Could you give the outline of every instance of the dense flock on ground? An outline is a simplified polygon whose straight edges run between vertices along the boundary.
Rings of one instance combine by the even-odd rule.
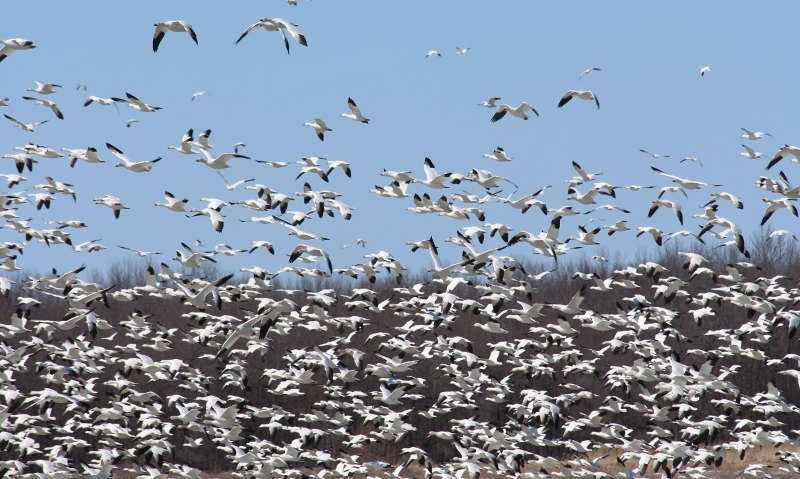
[[[25,123],[13,111],[22,102],[36,102],[51,122],[69,121],[69,109],[58,101],[61,85],[37,81],[30,91],[0,101],[8,123],[31,133],[30,145],[2,145],[17,168],[3,173],[9,190],[3,192],[0,297],[0,478],[200,478],[219,471],[240,478],[302,477],[592,477],[714,477],[732,462],[751,477],[794,477],[800,473],[799,349],[797,344],[800,256],[793,231],[769,228],[773,215],[796,216],[800,187],[791,184],[789,158],[798,159],[800,148],[784,144],[765,157],[754,148],[770,134],[741,128],[742,157],[764,163],[765,173],[752,181],[764,193],[763,205],[744,204],[737,194],[695,177],[699,160],[640,151],[656,162],[646,183],[630,186],[571,162],[575,175],[558,185],[531,186],[526,178],[507,179],[480,167],[438,172],[432,158],[419,159],[422,171],[376,171],[375,197],[400,213],[409,211],[455,225],[449,238],[409,231],[409,249],[430,258],[427,272],[404,266],[393,254],[356,239],[352,248],[364,248],[363,262],[347,266],[334,264],[324,231],[328,221],[347,221],[359,212],[326,185],[352,175],[350,162],[307,156],[295,162],[263,160],[239,142],[228,152],[211,144],[211,131],[187,131],[178,146],[163,146],[219,172],[240,161],[257,161],[297,179],[299,192],[281,192],[252,177],[224,185],[240,199],[202,198],[205,208],[188,208],[188,200],[166,193],[152,208],[167,208],[178,222],[205,215],[221,240],[214,248],[178,237],[176,258],[122,246],[144,260],[119,267],[105,278],[89,280],[78,255],[118,246],[73,241],[72,233],[93,228],[80,219],[46,217],[52,202],[74,201],[77,207],[94,207],[69,180],[50,177],[46,161],[65,161],[76,168],[99,168],[113,157],[139,181],[162,160],[133,161],[115,144],[79,149],[36,144],[36,131],[45,121]],[[268,240],[255,238],[245,250],[230,247],[225,222],[247,221],[269,225],[271,234],[297,237],[296,247],[281,252]],[[35,275],[24,272],[26,252],[42,244],[76,257],[74,270]],[[284,48],[293,55],[292,43],[313,49],[297,24],[281,18],[262,18],[240,34],[283,35]],[[489,122],[534,121],[540,112],[526,101],[515,107],[492,97],[476,106]],[[640,236],[654,247],[647,258],[606,259],[597,248],[625,235]],[[177,20],[154,23],[153,52],[167,43],[202,39],[190,24]],[[160,109],[131,93],[104,99],[87,93],[83,108],[126,107],[156,116]],[[288,256],[286,265],[271,272],[257,264],[230,272],[225,258],[258,253]],[[533,232],[494,221],[484,210],[488,203],[515,210],[526,226],[535,214],[545,231]],[[38,54],[33,40],[7,39],[0,50],[2,69]],[[556,97],[557,108],[601,109],[599,97],[589,90],[569,90]],[[368,122],[377,113],[347,97],[339,121]],[[126,222],[126,203],[110,193],[92,200]],[[621,190],[637,194],[646,204],[646,215],[615,202]],[[320,141],[336,131],[320,117],[306,123]],[[674,228],[666,231],[650,224],[653,215],[674,215]],[[766,448],[776,456],[771,462],[748,461],[748,454]],[[461,253],[450,265],[438,255],[446,243]],[[501,146],[484,157],[501,163],[513,160]],[[564,192],[557,206],[541,195],[550,188]],[[565,233],[561,223],[581,218],[579,229]],[[747,211],[748,225],[729,218],[736,210]],[[420,61],[436,61],[442,53],[431,49]],[[580,76],[605,74],[600,67],[589,67]],[[40,180],[26,193],[13,189]],[[689,195],[703,202],[692,210]],[[711,75],[710,67],[691,74]]]

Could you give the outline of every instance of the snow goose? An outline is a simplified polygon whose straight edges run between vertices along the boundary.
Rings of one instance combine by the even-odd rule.
[[[193,93],[191,97],[191,101],[193,101],[197,98],[206,94],[208,92],[204,91],[198,91],[194,93]]]
[[[331,274],[333,273],[332,264],[329,256],[327,252],[320,248],[304,244],[298,244],[290,254],[289,262],[291,263],[298,259],[301,255],[305,254],[312,258],[315,262],[319,258],[324,258]]]
[[[705,66],[700,69],[700,74],[702,78],[706,72],[707,73],[711,71],[711,67],[709,66]]]
[[[121,245],[118,245],[119,248],[133,253],[140,257],[145,257],[151,255],[158,255],[163,253],[157,252],[142,251],[136,249]]]
[[[62,151],[68,152],[69,164],[72,168],[76,163],[78,159],[89,163],[104,163],[104,160],[99,158],[96,148],[92,147],[85,149],[73,149],[65,147],[62,147]]]
[[[36,46],[32,41],[20,38],[10,38],[12,39],[0,40],[0,43],[4,45],[0,50],[0,62],[17,50],[26,50],[36,48]]]
[[[512,107],[507,104],[503,104],[499,106],[491,118],[491,122],[496,122],[504,117],[506,113],[510,113],[511,115],[524,120],[528,120],[530,117],[525,113],[529,110],[533,112],[537,117],[539,116],[538,111],[529,104],[523,101],[518,107]]]
[[[350,167],[350,163],[344,161],[338,160],[326,160],[328,164],[328,168],[325,173],[329,176],[333,170],[337,168],[341,168],[344,172],[347,177],[350,178],[352,173]]]
[[[108,194],[102,197],[94,198],[94,203],[100,205],[104,205],[112,209],[115,218],[119,218],[121,209],[131,209],[121,201],[118,197]]]
[[[238,153],[240,148],[242,148],[246,147],[246,144],[245,143],[240,141],[241,142],[238,142],[234,143],[233,147],[234,149],[234,153]]]
[[[666,173],[659,169],[651,165],[652,170],[660,175],[671,178],[674,183],[680,184],[680,186],[688,190],[694,190],[699,189],[703,187],[718,187],[723,185],[717,184],[710,184],[694,180],[685,179]]]
[[[498,146],[493,151],[491,154],[483,154],[483,158],[491,159],[500,162],[509,162],[513,160],[507,155],[502,147]]]
[[[443,183],[448,179],[451,174],[449,172],[441,175],[436,171],[435,167],[430,158],[426,157],[424,161],[424,166],[423,166],[426,177],[424,180],[422,179],[411,178],[410,182],[422,184],[430,188],[435,189],[450,188]]]
[[[27,154],[21,153],[15,154],[4,154],[2,158],[14,159],[16,167],[19,173],[22,173],[25,167],[27,166],[29,171],[32,171],[32,167],[34,163],[38,163],[39,162]]]
[[[352,113],[344,113],[340,114],[341,117],[351,119],[363,123],[369,123],[370,120],[362,115],[357,105],[351,97],[348,97],[348,106]]]
[[[176,151],[183,154],[198,154],[199,152],[192,149],[192,145],[194,145],[193,129],[189,129],[182,137],[180,147],[173,146],[171,145],[166,148]]]
[[[4,117],[11,121],[18,127],[26,131],[30,132],[34,132],[35,128],[47,122],[47,120],[35,122],[27,124],[23,123],[12,117],[4,113]]]
[[[34,88],[27,88],[26,91],[30,91],[36,93],[45,95],[54,93],[57,91],[53,88],[61,88],[62,86],[58,84],[41,82],[39,81],[35,81],[36,87]]]
[[[311,127],[315,130],[316,134],[320,140],[320,141],[324,141],[324,132],[329,131],[333,131],[332,129],[328,128],[325,122],[319,118],[315,118],[313,122],[306,122],[302,125]]]
[[[209,150],[214,148],[214,146],[209,144],[208,140],[212,131],[211,129],[206,129],[198,136],[198,140],[195,144],[195,146]]]
[[[186,199],[180,200],[176,199],[174,195],[168,191],[165,191],[164,194],[166,201],[165,203],[155,203],[154,206],[158,206],[166,208],[172,211],[179,212],[187,212],[185,208],[186,203],[190,200]]]
[[[233,191],[242,184],[250,182],[255,181],[255,178],[244,179],[237,181],[233,183],[229,183],[228,181],[220,171],[217,171],[217,174],[222,178],[226,185],[226,189],[229,191]]]
[[[659,229],[655,227],[649,226],[638,226],[637,228],[638,232],[636,236],[637,238],[643,234],[648,233],[651,235],[658,246],[662,246],[663,242],[663,232]]]
[[[114,165],[116,167],[123,167],[130,171],[139,173],[144,172],[149,172],[155,163],[161,160],[161,156],[152,160],[136,162],[131,161],[123,152],[110,143],[106,143],[107,149],[112,152],[112,154],[122,161]]]
[[[766,168],[768,170],[773,166],[783,159],[784,157],[789,155],[794,156],[794,161],[797,162],[800,158],[800,147],[799,147],[786,144],[782,147],[781,147],[768,164]]]
[[[138,120],[134,119],[129,119],[124,122],[127,129],[128,128],[129,128],[134,124],[138,122]]]
[[[679,220],[680,224],[683,225],[683,215],[680,207],[677,203],[670,201],[657,199],[652,201],[650,209],[648,213],[648,217],[652,217],[655,212],[662,206],[666,207],[671,208],[676,215]]]
[[[0,177],[4,177],[8,180],[7,184],[8,188],[12,188],[16,185],[28,179],[18,174],[0,174]]]
[[[470,47],[462,48],[456,47],[456,54],[459,55],[464,55],[471,49]]]
[[[193,41],[198,44],[197,37],[192,25],[182,20],[170,20],[172,21],[158,22],[154,23],[154,34],[152,44],[153,51],[156,52],[167,31],[178,32],[184,32],[188,33]]]
[[[84,107],[88,107],[90,104],[95,103],[106,106],[111,105],[115,105],[119,101],[112,98],[105,98],[92,95],[87,98],[83,105]]]
[[[227,153],[221,154],[215,157],[207,150],[201,147],[200,150],[206,158],[198,158],[196,162],[202,163],[213,169],[219,170],[229,168],[228,161],[237,158],[252,159],[248,156],[234,153]]]
[[[761,157],[762,153],[756,151],[752,148],[744,144],[740,145],[747,151],[743,152],[740,152],[739,155],[745,158],[752,159],[757,159]]]
[[[477,105],[480,106],[488,108],[497,108],[496,101],[501,100],[501,97],[491,97],[487,100],[483,101]]]
[[[778,200],[771,200],[767,198],[762,198],[762,201],[767,204],[767,207],[761,221],[760,225],[763,226],[767,221],[773,214],[776,210],[783,208],[788,209],[794,216],[798,217],[798,211],[794,204],[791,203],[789,199],[784,197]]]
[[[441,53],[437,50],[430,50],[426,52],[425,58],[427,58],[432,56],[436,56],[441,57]]]
[[[130,108],[143,112],[154,112],[158,110],[162,109],[162,107],[155,106],[144,103],[135,96],[127,92],[126,93],[127,101],[123,99],[112,97],[115,102],[127,103]]]
[[[573,97],[577,97],[583,100],[594,100],[596,104],[598,111],[600,107],[598,99],[595,94],[591,91],[573,90],[568,90],[562,97],[558,103],[559,108],[563,106],[570,101]]]
[[[595,66],[585,69],[579,76],[579,78],[581,78],[589,74],[594,71],[602,71],[601,68]]]
[[[744,132],[741,136],[741,138],[751,140],[757,140],[761,139],[765,136],[773,136],[769,133],[757,131],[752,131],[748,129],[741,127],[743,128],[739,128]]]
[[[211,222],[213,227],[216,231],[221,233],[224,227],[224,221],[225,217],[219,211],[211,207],[207,207],[202,209],[190,209],[189,212],[196,213],[191,216],[199,216],[203,215],[208,217]]]
[[[215,300],[217,308],[221,310],[221,298],[217,291],[218,288],[232,278],[234,274],[229,274],[220,278],[215,281],[206,283],[202,288],[195,292],[191,290],[179,281],[173,280],[175,285],[182,294],[186,302],[200,310],[206,309],[206,299],[210,293]],[[161,263],[162,268],[170,269],[166,264]]]
[[[324,237],[301,230],[295,226],[283,219],[276,216],[272,216],[274,220],[280,223],[290,230],[288,234],[299,238],[306,241],[311,240],[329,240],[329,238]]]
[[[246,35],[259,28],[263,28],[267,31],[280,31],[283,37],[287,55],[290,51],[289,42],[285,32],[288,31],[295,41],[297,41],[300,45],[307,46],[307,41],[305,36],[297,29],[298,25],[280,18],[269,18],[265,17],[260,19],[259,21],[249,26],[240,36],[234,44],[238,44]]]
[[[640,147],[639,151],[646,154],[650,156],[654,159],[663,158],[669,158],[672,156],[670,155],[666,155],[655,153],[653,153],[645,149],[641,148]]]
[[[33,97],[23,96],[22,98],[26,100],[33,101],[38,104],[46,107],[50,108],[55,115],[59,119],[64,119],[63,113],[59,110],[57,105],[53,102],[45,99],[41,99]]]

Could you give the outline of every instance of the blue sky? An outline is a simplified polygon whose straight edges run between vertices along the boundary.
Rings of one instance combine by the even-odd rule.
[[[0,122],[0,153],[31,142],[56,148],[96,146],[106,164],[79,164],[71,170],[64,159],[43,159],[15,190],[29,192],[48,175],[76,186],[78,203],[60,196],[48,212],[23,204],[18,215],[34,217],[33,227],[48,228],[46,221],[80,219],[91,225],[72,234],[74,243],[100,238],[108,251],[72,254],[63,244],[50,248],[31,241],[18,265],[29,270],[63,269],[85,264],[97,269],[130,256],[115,245],[165,252],[159,261],[172,257],[180,241],[228,242],[233,248],[246,248],[257,238],[274,242],[277,256],[264,253],[219,259],[222,270],[257,264],[273,271],[284,265],[296,242],[281,226],[240,223],[236,219],[267,214],[231,207],[223,234],[215,233],[206,217],[191,218],[153,207],[165,190],[190,199],[189,207],[202,208],[201,196],[234,201],[255,196],[247,190],[227,191],[217,173],[186,156],[167,150],[191,127],[198,133],[211,127],[215,154],[230,151],[237,140],[247,143],[244,153],[256,159],[293,162],[303,156],[323,156],[352,163],[352,180],[337,170],[328,184],[309,176],[313,188],[337,190],[356,210],[350,222],[339,217],[308,220],[301,228],[332,238],[324,244],[337,268],[360,262],[364,253],[386,250],[412,268],[429,268],[431,259],[424,251],[412,254],[404,242],[434,236],[439,242],[469,222],[407,212],[412,201],[380,198],[367,190],[389,182],[378,174],[384,168],[409,171],[421,178],[423,158],[431,157],[438,170],[465,174],[475,166],[512,179],[520,186],[514,198],[553,184],[541,198],[553,209],[568,204],[564,180],[573,175],[572,159],[611,184],[668,185],[669,181],[650,172],[650,164],[682,177],[722,184],[745,201],[743,212],[722,203],[719,214],[739,222],[747,233],[757,230],[767,193],[752,186],[779,145],[796,141],[799,96],[793,94],[800,67],[794,60],[795,35],[778,20],[798,16],[798,7],[788,2],[760,5],[742,2],[616,2],[599,6],[593,2],[364,2],[300,1],[295,7],[276,0],[219,8],[199,8],[195,2],[126,3],[13,2],[5,5],[0,37],[33,39],[38,48],[13,54],[0,64],[0,97],[11,97],[2,111],[26,122],[50,120],[33,134]],[[630,226],[654,224],[668,232],[683,229],[668,210],[645,216],[656,191],[620,191],[614,203],[633,210],[633,214],[605,213],[564,219],[561,239],[572,234],[592,216],[605,225],[628,216]],[[233,160],[224,174],[231,181],[252,177],[276,190],[289,193],[303,189],[294,166],[278,170],[246,160]],[[279,32],[255,31],[234,47],[240,32],[263,16],[284,18],[299,24],[310,45],[304,48],[293,41],[287,56]],[[485,206],[488,220],[537,233],[550,221],[534,208],[524,215],[493,202]],[[508,117],[492,125],[491,111],[476,105],[492,95],[513,106],[526,99],[542,116],[526,121]],[[59,104],[66,120],[56,120],[48,109],[20,99],[37,79],[65,86],[47,98]],[[125,107],[81,106],[88,95],[123,97],[126,91],[164,110],[144,114]],[[196,46],[186,34],[168,33],[156,54],[151,49],[153,22],[180,18],[193,24],[200,43]],[[585,251],[595,254],[651,248],[653,239],[626,232]],[[112,166],[117,160],[103,147],[109,141],[137,161],[163,156],[150,173],[136,174]],[[759,160],[740,159],[740,126],[772,133],[773,137],[748,143],[766,156]],[[709,190],[668,197],[682,204],[688,230],[698,230],[699,221],[688,219],[708,199]],[[109,209],[92,204],[92,197],[115,194],[132,208],[115,221]],[[555,106],[566,89],[592,89],[602,105],[574,100],[560,110]],[[372,121],[366,126],[340,117],[350,95]],[[333,130],[322,143],[303,122],[322,117]],[[796,220],[781,210],[767,223],[774,228],[796,229]],[[481,157],[500,144],[515,161],[501,164]],[[797,183],[797,165],[785,160],[767,174],[773,178],[781,168]],[[461,183],[443,192],[483,193],[477,185]],[[639,148],[672,155],[671,159],[650,160]],[[460,257],[459,249],[448,245],[441,252],[448,260]],[[366,239],[367,248],[340,248],[358,238]],[[528,246],[514,246],[512,255],[531,256]],[[16,233],[3,229],[0,241],[18,241]],[[697,156],[704,164],[678,163],[683,156]],[[603,69],[579,79],[579,73],[592,65]],[[3,160],[0,172],[14,172],[12,160]],[[424,58],[429,49],[441,50],[442,57]],[[470,47],[468,55],[455,55],[455,47]],[[409,193],[429,191],[421,185],[410,185]],[[209,93],[191,102],[191,93],[203,90]],[[713,69],[701,79],[699,69],[707,64]],[[75,90],[77,82],[88,84],[88,92]],[[139,121],[129,129],[123,124],[130,117]],[[305,208],[298,199],[289,209]]]

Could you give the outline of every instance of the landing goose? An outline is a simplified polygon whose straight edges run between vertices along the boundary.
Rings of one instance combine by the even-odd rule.
[[[192,25],[182,20],[170,20],[172,21],[158,22],[154,23],[154,34],[152,44],[153,51],[156,52],[167,31],[178,32],[187,32],[195,43],[198,44],[197,37]]]

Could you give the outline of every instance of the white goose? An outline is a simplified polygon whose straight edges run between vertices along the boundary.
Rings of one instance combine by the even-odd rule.
[[[96,148],[92,147],[85,149],[73,149],[65,147],[62,147],[62,151],[68,152],[69,161],[70,167],[74,167],[77,161],[80,160],[90,163],[104,163],[104,160],[100,159],[98,154]]]
[[[172,211],[179,212],[187,212],[185,208],[186,203],[190,200],[186,199],[178,200],[173,194],[168,191],[165,191],[164,194],[166,201],[165,203],[155,203],[154,206],[158,206],[166,208]]]
[[[283,37],[285,46],[288,54],[290,51],[289,42],[285,32],[288,31],[293,38],[301,45],[307,46],[307,41],[304,35],[297,29],[298,25],[280,18],[269,18],[265,17],[260,19],[259,21],[249,26],[240,36],[234,44],[238,44],[246,35],[259,28],[263,28],[267,31],[280,31]]]
[[[26,100],[33,101],[38,104],[46,107],[50,108],[57,118],[63,120],[64,116],[55,103],[49,100],[36,98],[34,97],[23,96],[22,98]]]
[[[121,209],[131,209],[121,201],[118,197],[108,194],[102,197],[94,198],[94,203],[100,205],[104,205],[112,209],[115,218],[119,218]]]
[[[595,94],[591,91],[573,90],[568,90],[562,97],[559,102],[558,105],[559,108],[563,106],[570,101],[573,97],[577,97],[583,100],[594,100],[596,104],[598,111],[600,107],[599,101]]]
[[[10,38],[12,39],[0,40],[0,43],[4,45],[0,50],[0,62],[17,50],[26,50],[36,48],[36,46],[33,41],[28,40],[20,38]]]
[[[47,120],[30,123],[29,124],[23,123],[12,117],[10,115],[4,114],[4,117],[11,121],[18,127],[26,131],[31,132],[35,132],[35,128],[43,124],[47,123]]]
[[[437,189],[450,188],[443,183],[450,177],[451,173],[440,174],[436,171],[435,167],[430,158],[426,157],[424,161],[424,166],[423,166],[426,177],[424,180],[420,179],[412,178],[410,182],[421,184],[433,189]]]
[[[741,136],[741,138],[751,140],[757,140],[761,139],[765,136],[773,136],[769,133],[749,130],[746,128],[739,128],[744,132]]]
[[[348,106],[352,113],[343,113],[339,116],[363,123],[369,123],[370,120],[362,115],[359,108],[351,97],[348,97]]]
[[[215,157],[207,150],[201,147],[200,150],[206,158],[198,158],[196,162],[202,163],[213,169],[219,170],[229,168],[228,161],[237,158],[252,159],[248,156],[234,153],[224,153]]]
[[[197,36],[193,29],[192,25],[182,20],[170,20],[172,21],[158,22],[154,23],[154,33],[152,45],[153,51],[156,52],[167,31],[178,32],[187,32],[195,43],[198,44]]]
[[[176,151],[183,154],[198,154],[199,152],[192,149],[192,147],[194,144],[193,129],[189,129],[182,137],[180,147],[172,146],[173,145],[168,146],[168,149]]]
[[[127,92],[126,93],[127,101],[123,99],[112,97],[115,102],[127,103],[130,108],[143,112],[154,112],[158,110],[162,109],[162,107],[155,106],[144,103],[135,96]]]
[[[510,113],[511,115],[524,120],[528,120],[530,117],[525,113],[529,110],[533,112],[538,118],[539,114],[538,111],[529,104],[523,101],[518,107],[512,107],[507,104],[500,105],[491,118],[491,122],[496,122],[504,117],[506,113]]]
[[[123,167],[130,171],[139,173],[144,172],[149,172],[155,163],[161,160],[161,156],[152,160],[136,162],[131,161],[123,152],[110,143],[106,143],[106,147],[122,162],[115,164],[115,167]]]
[[[507,155],[502,147],[498,146],[494,150],[491,154],[483,154],[483,158],[491,159],[500,162],[509,162],[513,160]]]
[[[36,87],[34,88],[27,88],[26,91],[30,91],[35,93],[44,94],[42,95],[52,94],[56,92],[55,88],[61,88],[62,86],[58,84],[41,82],[39,81],[35,81]]]
[[[328,127],[324,121],[316,117],[313,122],[306,122],[302,125],[311,127],[315,130],[316,134],[320,140],[320,141],[324,141],[324,133],[327,131],[334,131]]]

